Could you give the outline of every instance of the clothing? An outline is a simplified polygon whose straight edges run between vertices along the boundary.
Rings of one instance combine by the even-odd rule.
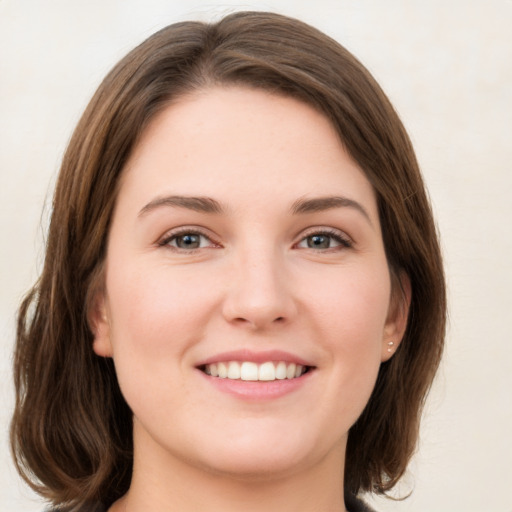
[[[377,512],[372,509],[365,503],[361,500],[353,496],[347,495],[349,496],[345,496],[345,502],[348,512]],[[79,512],[107,512],[106,508],[100,504],[96,504],[94,505],[89,505],[81,508]],[[54,509],[46,511],[49,512],[59,512],[58,510]]]
[[[362,500],[351,495],[345,495],[345,504],[348,512],[377,512],[371,508],[364,502]]]

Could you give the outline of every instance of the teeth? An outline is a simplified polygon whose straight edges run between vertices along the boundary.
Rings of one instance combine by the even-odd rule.
[[[240,378],[245,381],[254,381],[258,380],[258,364],[251,362],[243,362],[241,366],[240,373]],[[237,364],[239,363],[234,363]]]
[[[227,378],[228,374],[228,369],[226,364],[224,363],[218,363],[217,370],[218,368],[218,377],[221,378]]]
[[[276,370],[273,363],[271,362],[267,362],[260,365],[258,373],[258,380],[265,381],[272,381],[276,379]]]
[[[236,362],[229,362],[228,367],[228,369],[227,378],[232,379],[240,379],[241,377],[241,370],[240,365]]]
[[[205,365],[204,372],[213,377],[226,378],[236,380],[240,379],[246,381],[271,381],[298,378],[305,372],[306,367],[294,363],[276,362],[271,361],[260,364],[246,361],[241,363],[236,361],[228,361]]]
[[[275,370],[275,378],[281,380],[286,379],[287,373],[287,368],[285,363],[283,362],[279,362],[276,367]]]

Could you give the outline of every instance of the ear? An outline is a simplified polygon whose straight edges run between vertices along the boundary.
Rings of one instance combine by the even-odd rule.
[[[392,277],[392,294],[387,318],[383,333],[381,360],[383,362],[388,361],[395,353],[402,340],[406,330],[411,298],[411,286],[409,276],[402,270],[399,274]]]
[[[94,337],[93,344],[93,350],[98,356],[107,357],[112,357],[113,353],[110,335],[110,328],[107,299],[103,290],[97,290],[94,295],[91,302],[88,315],[89,325]]]

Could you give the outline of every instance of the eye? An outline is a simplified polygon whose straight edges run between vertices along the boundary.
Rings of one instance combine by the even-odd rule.
[[[169,247],[180,250],[191,250],[218,246],[210,238],[201,232],[190,230],[184,230],[177,232],[171,233],[162,240],[159,245]]]
[[[348,248],[352,247],[352,243],[349,238],[337,231],[321,231],[319,232],[314,232],[304,237],[297,245],[297,247],[310,249],[323,250],[337,248]]]

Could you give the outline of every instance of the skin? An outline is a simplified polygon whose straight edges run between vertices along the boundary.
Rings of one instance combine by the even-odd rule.
[[[129,493],[111,507],[112,511],[264,510],[343,511],[343,473],[347,433],[369,399],[381,362],[391,357],[388,341],[397,347],[405,328],[407,310],[392,299],[391,281],[384,250],[374,191],[364,174],[346,152],[329,121],[319,112],[296,100],[246,88],[211,88],[176,100],[151,122],[124,170],[108,242],[104,290],[98,295],[92,315],[95,353],[114,359],[121,389],[134,414],[134,475]],[[301,385],[279,397],[257,398],[235,396],[220,389],[196,366],[217,354],[242,349],[255,353],[279,349],[307,362],[311,368]],[[223,207],[222,213],[199,211],[162,197],[211,197]],[[296,202],[330,196],[343,197],[350,201],[317,211],[293,212]],[[180,249],[185,239],[174,236],[200,231],[198,248]]]

